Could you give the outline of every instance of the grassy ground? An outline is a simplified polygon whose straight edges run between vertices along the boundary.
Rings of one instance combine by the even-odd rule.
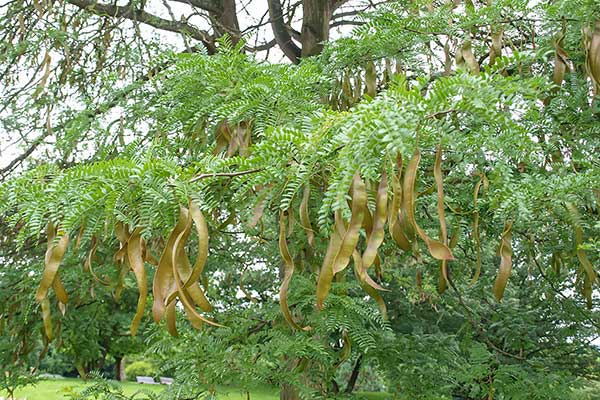
[[[63,379],[51,379],[40,381],[37,385],[24,388],[16,393],[17,399],[36,400],[57,400],[68,399],[67,395],[81,390],[87,383],[79,379],[69,378]],[[123,387],[125,395],[132,395],[136,392],[143,389],[155,392],[159,392],[165,389],[165,386],[159,385],[143,385],[131,382],[124,382]],[[258,388],[251,391],[250,396],[250,400],[275,400],[279,399],[278,390],[271,388]],[[220,388],[217,396],[219,400],[246,400],[246,394],[234,388]],[[356,400],[383,400],[391,398],[387,394],[381,393],[356,393]],[[6,395],[0,391],[0,397]]]

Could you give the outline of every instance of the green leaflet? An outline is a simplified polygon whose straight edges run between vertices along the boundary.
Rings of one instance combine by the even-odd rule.
[[[295,266],[287,245],[286,234],[286,222],[284,212],[280,210],[279,221],[279,238],[278,242],[279,246],[279,250],[284,264],[284,277],[281,285],[279,294],[280,298],[280,308],[285,319],[292,328],[298,330],[303,330],[307,331],[312,329],[310,326],[302,327],[296,322],[290,312],[287,299],[289,284],[294,273]]]
[[[503,296],[507,282],[510,276],[512,268],[512,247],[511,243],[512,221],[507,221],[505,224],[504,230],[502,234],[498,254],[501,258],[499,270],[493,288],[493,292],[497,300],[500,301]]]
[[[50,286],[52,286],[56,276],[61,262],[66,251],[69,240],[68,235],[64,232],[56,244],[53,244],[54,238],[58,232],[51,222],[47,226],[48,240],[47,250],[45,256],[45,267],[40,284],[36,293],[36,301],[41,302],[47,295]]]

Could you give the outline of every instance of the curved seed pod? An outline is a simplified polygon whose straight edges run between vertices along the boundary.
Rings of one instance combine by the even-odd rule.
[[[125,260],[127,256],[127,243],[130,237],[129,228],[124,224],[120,222],[116,222],[115,227],[115,234],[120,243],[120,249],[115,253],[114,258],[117,261],[121,262]]]
[[[586,299],[588,308],[591,308],[592,304],[592,287],[598,278],[597,274],[587,256],[584,249],[580,248],[583,243],[583,231],[580,225],[577,221],[579,220],[579,214],[575,206],[571,203],[566,203],[566,207],[572,216],[574,228],[575,253],[580,264],[580,267],[585,273],[582,293]]]
[[[373,263],[377,255],[377,251],[383,242],[384,236],[385,223],[387,218],[387,185],[387,175],[384,170],[377,192],[375,214],[372,232],[369,236],[366,248],[362,256],[362,266],[366,271]]]
[[[153,317],[156,323],[160,321],[165,311],[165,301],[170,293],[174,291],[174,281],[171,263],[173,247],[175,240],[179,234],[185,227],[187,223],[187,211],[184,207],[180,207],[180,213],[178,221],[168,239],[160,259],[154,276],[153,285],[153,292],[154,300],[152,310]]]
[[[178,337],[178,334],[176,326],[176,299],[166,305],[165,310],[165,317],[167,330],[172,337]]]
[[[432,257],[441,260],[452,260],[453,258],[452,254],[447,245],[438,241],[431,239],[420,227],[417,223],[415,218],[414,209],[415,198],[414,193],[414,188],[418,167],[420,160],[420,152],[417,146],[414,154],[407,167],[403,185],[403,212],[406,216],[406,221],[410,224],[421,238],[425,242]]]
[[[212,311],[212,306],[209,302],[200,286],[199,282],[195,281],[188,287],[184,286],[184,290],[187,296],[192,300],[194,304],[198,305],[203,311],[208,312]],[[178,274],[183,282],[189,279],[192,269],[183,247],[177,255],[177,266]],[[179,294],[178,290],[174,290],[167,296],[167,303],[175,299]]]
[[[485,175],[481,173],[481,177],[478,183],[476,184],[473,195],[474,210],[473,215],[473,235],[475,244],[476,258],[476,270],[474,275],[471,280],[470,284],[473,285],[478,279],[480,275],[481,271],[481,247],[479,231],[479,223],[478,200],[479,192],[481,187],[484,182]]]
[[[449,260],[442,260],[440,264],[440,276],[438,282],[438,293],[443,294],[447,288],[449,281],[449,272],[447,267]],[[460,234],[460,225],[457,223],[453,234],[450,240],[449,247],[450,249],[454,249],[457,243],[458,243],[458,239]]]
[[[284,212],[280,210],[279,223],[279,249],[284,265],[284,276],[282,284],[280,288],[280,308],[285,319],[293,329],[302,330],[306,331],[311,330],[311,327],[306,327],[302,328],[294,319],[289,309],[287,298],[288,294],[287,294],[290,281],[293,275],[295,266],[287,245],[286,236],[286,224]]]
[[[402,173],[402,167],[403,163],[401,154],[399,152],[396,161],[398,172],[398,174],[392,176],[392,186],[393,196],[389,214],[388,217],[388,222],[390,235],[394,241],[403,251],[408,251],[412,248],[409,240],[402,229],[402,226],[400,220],[400,210],[403,200],[403,196],[401,183]]]
[[[259,198],[253,209],[252,219],[248,223],[248,227],[251,228],[257,227],[256,226],[263,216],[266,204],[266,195],[269,193],[266,189],[259,197]]]
[[[123,262],[124,263],[120,263],[119,267],[119,272],[118,276],[113,295],[114,299],[118,302],[119,301],[123,290],[125,286],[125,279],[129,270],[129,268],[127,264]]]
[[[362,227],[367,201],[367,196],[364,183],[357,172],[353,179],[352,206],[351,210],[352,214],[348,227],[344,235],[338,252],[333,261],[333,273],[335,274],[345,269],[348,264],[353,251],[356,247],[359,238],[360,228]]]
[[[443,184],[443,175],[441,166],[442,154],[442,150],[441,145],[438,145],[433,171],[437,189],[437,205],[438,215],[440,222],[441,241],[444,245],[448,246],[447,229],[445,218]],[[448,260],[442,260],[440,266],[442,277],[447,284],[448,280],[447,265]]]
[[[375,98],[377,94],[377,78],[376,74],[375,65],[371,60],[367,64],[365,72],[365,78],[366,88],[365,92],[370,98]]]
[[[197,282],[202,273],[208,257],[208,249],[209,235],[206,221],[199,207],[191,201],[190,202],[189,207],[190,215],[195,227],[198,238],[198,255],[191,272],[185,283],[184,287],[188,287]]]
[[[98,241],[96,237],[97,236],[93,236],[91,240],[91,245],[90,250],[88,254],[84,263],[84,271],[89,271],[95,281],[99,283],[104,286],[111,286],[115,283],[99,278],[94,271],[92,262],[96,252],[98,245]]]
[[[183,305],[190,320],[194,326],[199,326],[203,323],[219,327],[223,327],[223,325],[219,324],[200,315],[196,310],[191,300],[188,291],[184,288],[184,284],[179,273],[179,267],[189,262],[183,250],[185,242],[189,236],[192,222],[190,212],[184,213],[188,217],[184,228],[175,239],[171,253],[171,259],[172,275],[176,284],[176,288],[179,298]],[[189,288],[196,287],[200,288],[198,286],[192,286]]]
[[[57,232],[53,224],[49,223],[47,228],[48,234],[48,245],[45,257],[45,267],[40,284],[36,293],[36,301],[40,302],[47,296],[48,290],[54,281],[59,267],[67,248],[69,237],[65,232],[55,245],[52,243]]]
[[[565,73],[568,69],[568,55],[562,46],[564,36],[563,32],[557,39],[554,43],[555,49],[555,60],[553,74],[553,82],[558,86],[560,86],[564,80]]]
[[[473,53],[472,48],[472,44],[470,39],[466,39],[463,44],[460,50],[461,55],[464,62],[469,70],[473,74],[480,74],[480,68],[478,63]]]
[[[300,206],[300,222],[306,234],[308,242],[311,247],[314,247],[314,232],[311,223],[308,209],[308,205],[310,197],[310,185],[308,182],[304,187],[302,200]]]
[[[57,271],[55,278],[52,285],[53,288],[56,296],[60,303],[65,304],[68,302],[69,298],[64,286],[61,280],[59,271]]]
[[[44,297],[41,301],[41,306],[43,323],[45,336],[49,342],[53,340],[54,336],[51,315],[50,303],[47,297]]]
[[[358,172],[356,172],[353,179],[352,196],[352,216],[348,228],[341,237],[338,231],[339,229],[335,229],[331,236],[329,246],[319,276],[317,287],[317,308],[322,309],[324,301],[331,287],[331,284],[334,274],[341,271],[349,264],[349,259],[358,242],[360,229],[362,225],[367,198],[365,186]],[[335,225],[339,227],[339,222]]]
[[[507,221],[505,224],[504,230],[501,237],[501,241],[498,253],[501,257],[501,261],[498,273],[493,289],[494,295],[499,302],[502,299],[504,291],[512,269],[512,248],[511,241],[512,221]]]
[[[355,275],[359,281],[364,291],[374,300],[375,300],[383,317],[387,319],[387,309],[384,301],[382,297],[377,290],[366,282],[366,278],[369,274],[366,274],[366,269],[362,265],[362,258],[358,250],[354,249],[353,253],[352,253],[354,268]]]
[[[600,20],[596,20],[593,31],[587,27],[584,36],[586,40],[586,65],[588,73],[594,84],[596,91],[600,86]]]
[[[148,287],[143,255],[143,240],[140,234],[142,229],[138,228],[133,232],[128,241],[127,249],[128,263],[135,276],[138,288],[138,299],[136,313],[131,323],[130,332],[132,336],[135,336],[140,322],[143,316],[146,304],[148,292]]]

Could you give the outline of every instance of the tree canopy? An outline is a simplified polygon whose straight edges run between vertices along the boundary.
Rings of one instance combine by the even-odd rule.
[[[2,126],[8,139],[21,141],[23,150],[3,167],[0,191],[3,243],[0,285],[12,270],[34,274],[40,285],[29,294],[41,305],[45,340],[52,341],[56,306],[68,315],[80,311],[69,305],[71,288],[62,277],[91,276],[89,285],[109,288],[115,298],[134,281],[139,294],[130,328],[132,336],[150,316],[183,344],[198,339],[198,350],[180,353],[174,366],[194,387],[198,361],[210,366],[202,379],[214,384],[227,379],[283,385],[282,398],[331,396],[339,391],[340,365],[371,360],[394,382],[388,390],[421,398],[456,395],[475,398],[566,398],[577,377],[598,374],[597,351],[589,343],[599,336],[598,251],[600,184],[599,152],[600,6],[592,0],[525,1],[388,1],[384,3],[304,0],[295,4],[269,0],[261,22],[242,27],[242,10],[253,6],[229,1],[189,1],[181,18],[172,12],[173,1],[162,2],[171,18],[157,16],[157,5],[144,2],[105,3],[70,0],[59,2],[9,2],[4,7]],[[182,49],[146,31],[147,26],[180,34]],[[32,268],[40,261],[22,249],[46,248],[44,268]],[[291,62],[277,62],[263,52],[274,45]],[[355,26],[330,39],[330,29],[348,24]],[[83,272],[64,265],[70,257],[83,266]],[[0,308],[0,314],[10,321],[13,310]],[[161,338],[156,347],[174,339]],[[552,381],[565,383],[553,390]]]

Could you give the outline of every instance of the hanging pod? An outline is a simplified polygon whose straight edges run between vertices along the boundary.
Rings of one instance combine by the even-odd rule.
[[[401,214],[401,210],[400,208],[403,203],[403,195],[401,182],[403,163],[401,154],[399,152],[396,161],[396,163],[398,172],[392,176],[392,200],[389,213],[388,214],[388,223],[390,235],[396,244],[404,251],[410,251],[411,247],[411,243],[402,228],[402,222],[404,219]]]
[[[367,271],[376,260],[378,255],[378,250],[384,240],[385,232],[385,225],[387,218],[387,209],[388,205],[387,192],[388,183],[387,179],[387,175],[384,170],[377,192],[375,213],[373,220],[371,233],[368,235],[366,248],[362,256],[361,263],[361,277],[364,282],[375,289],[382,290],[383,288],[372,280],[368,274]]]
[[[596,20],[594,24],[593,30],[588,27],[584,28],[584,44],[586,55],[586,66],[588,74],[594,84],[595,91],[597,92],[600,87],[600,20]]]
[[[127,254],[129,266],[133,272],[135,276],[138,288],[138,299],[136,311],[130,327],[130,332],[132,336],[135,336],[140,322],[143,316],[146,304],[148,292],[148,287],[143,254],[143,240],[140,235],[141,229],[137,227],[131,235],[127,244]]]
[[[506,221],[501,237],[500,245],[498,250],[498,254],[501,259],[497,276],[493,288],[493,292],[498,302],[502,299],[512,268],[512,254],[513,254],[511,241],[512,221]]]
[[[442,149],[441,145],[438,145],[433,169],[437,192],[437,206],[438,216],[440,223],[441,243],[448,248],[447,227],[445,217],[443,183],[443,174],[441,166],[442,158]],[[448,263],[448,259],[443,259],[440,263],[440,268],[441,276],[446,284],[448,282],[448,271],[447,267]]]
[[[415,217],[415,185],[416,177],[421,156],[419,149],[416,146],[415,152],[407,167],[403,184],[403,212],[406,216],[406,220],[408,224],[407,228],[410,228],[418,234],[421,239],[425,242],[432,257],[439,260],[453,260],[453,255],[447,245],[438,241],[431,239],[420,227],[417,223]]]
[[[286,222],[284,211],[280,211],[279,220],[279,239],[278,241],[280,254],[284,264],[284,277],[281,285],[279,294],[280,300],[280,309],[285,319],[293,329],[308,331],[312,329],[310,326],[302,327],[295,321],[289,309],[288,302],[288,292],[289,284],[294,273],[295,266],[287,245]]]
[[[66,251],[69,240],[68,235],[64,232],[55,245],[54,239],[58,232],[55,226],[49,221],[47,228],[47,234],[48,238],[47,245],[47,250],[45,254],[45,268],[35,297],[37,302],[40,302],[47,297],[49,288],[54,285],[55,278],[57,277],[58,270]],[[64,303],[68,302],[68,297],[63,297]],[[62,287],[62,282],[59,286]]]
[[[310,188],[310,184],[307,182],[304,187],[302,199],[300,205],[300,222],[306,234],[308,243],[312,247],[314,247],[314,241],[315,235],[311,223],[309,213]]]
[[[476,269],[470,283],[472,285],[477,281],[481,273],[481,246],[479,230],[479,218],[478,203],[479,193],[483,184],[484,191],[489,184],[486,176],[482,173],[480,175],[480,179],[476,185],[473,194],[473,202],[474,206],[473,217],[473,235],[475,247],[476,255]]]
[[[353,178],[351,199],[352,197],[351,218],[347,228],[342,237],[336,228],[332,233],[329,244],[318,279],[317,286],[317,308],[323,309],[323,303],[330,290],[333,277],[336,273],[342,271],[348,264],[351,256],[358,242],[360,229],[362,225],[367,199],[365,185],[357,171]]]

